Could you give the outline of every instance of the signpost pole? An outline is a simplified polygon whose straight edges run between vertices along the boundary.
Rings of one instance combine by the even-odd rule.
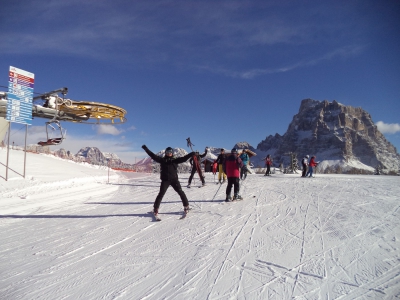
[[[7,151],[6,168],[6,176],[5,180],[8,181],[8,174],[9,158],[9,154],[10,148],[9,150],[10,144],[10,136],[11,126],[11,122],[9,122],[8,136],[7,147]]]
[[[23,178],[25,178],[26,172],[26,158],[28,125],[32,125],[33,90],[34,86],[34,74],[30,72],[10,66],[9,71],[9,80],[7,98],[7,111],[6,118],[9,122],[9,129],[7,155],[6,176],[6,181],[8,180],[9,158],[10,133],[11,129],[11,122],[26,124],[24,156]]]
[[[24,155],[24,167],[23,178],[25,178],[26,172],[26,160],[27,144],[27,136],[28,126],[26,123],[25,140]]]

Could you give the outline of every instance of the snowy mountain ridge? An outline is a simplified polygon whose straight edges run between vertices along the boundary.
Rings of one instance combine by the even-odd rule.
[[[87,162],[91,164],[96,165],[110,166],[116,168],[133,169],[133,164],[129,164],[122,162],[120,158],[115,153],[103,152],[96,147],[84,147],[79,150],[75,155],[68,151],[62,148],[48,153],[51,153],[55,156],[65,159],[71,160],[79,162]],[[34,152],[39,152],[40,148],[36,147],[33,147]]]

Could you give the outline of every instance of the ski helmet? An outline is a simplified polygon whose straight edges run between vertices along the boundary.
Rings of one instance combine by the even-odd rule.
[[[171,153],[172,154],[173,153],[173,149],[171,147],[167,147],[165,150],[165,154]]]
[[[237,153],[237,149],[235,148],[234,147],[231,151],[231,153]]]
[[[306,158],[309,158],[309,155],[306,155]]]

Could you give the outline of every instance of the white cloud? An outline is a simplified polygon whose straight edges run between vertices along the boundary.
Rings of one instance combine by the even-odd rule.
[[[97,125],[97,134],[103,134],[118,135],[122,133],[124,131],[122,130],[118,130],[115,126],[109,125]]]
[[[226,76],[236,78],[251,79],[260,76],[268,74],[282,73],[290,71],[299,68],[309,66],[313,66],[319,64],[320,62],[327,61],[337,58],[345,58],[351,56],[355,56],[362,52],[365,47],[361,45],[352,45],[348,46],[345,46],[326,53],[318,57],[311,59],[307,60],[303,60],[293,64],[281,67],[275,68],[268,68],[262,69],[260,68],[243,71],[239,71],[231,70],[219,67],[211,66],[198,66],[199,69],[219,74],[222,74]]]
[[[376,124],[377,127],[380,132],[386,134],[384,133],[390,134],[394,134],[398,132],[400,132],[400,124],[396,123],[387,124],[382,121],[378,121]]]

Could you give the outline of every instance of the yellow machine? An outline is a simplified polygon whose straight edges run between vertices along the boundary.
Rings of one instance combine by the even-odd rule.
[[[108,104],[95,102],[83,101],[77,101],[64,98],[68,91],[66,87],[33,97],[32,113],[32,117],[50,119],[46,124],[47,141],[43,142],[39,142],[39,145],[55,145],[60,144],[65,137],[65,130],[61,127],[60,122],[65,121],[90,124],[113,125],[125,123],[127,111],[120,107]],[[5,117],[7,112],[7,93],[1,91],[0,96],[0,117]],[[54,131],[56,128],[52,125],[55,125],[60,131],[61,137],[57,138],[49,138],[48,127],[51,127]],[[62,97],[61,97],[57,94],[62,94]]]

